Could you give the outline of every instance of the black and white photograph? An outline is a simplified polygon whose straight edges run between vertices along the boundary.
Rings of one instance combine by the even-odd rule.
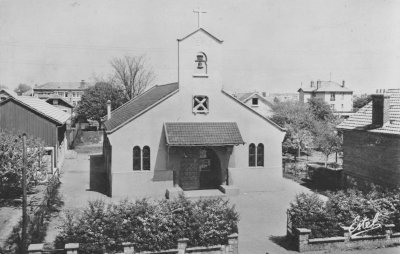
[[[287,254],[303,253],[400,254],[400,0],[62,0],[0,0],[0,254]]]

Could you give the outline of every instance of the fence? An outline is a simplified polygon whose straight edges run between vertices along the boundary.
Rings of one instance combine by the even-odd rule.
[[[238,254],[238,234],[233,234],[228,237],[228,245],[222,245],[203,247],[188,247],[188,243],[189,239],[185,238],[179,239],[177,245],[177,249],[164,250],[160,251],[146,251],[138,252],[136,251],[133,243],[122,243],[123,251],[119,254]],[[53,253],[61,251],[66,254],[78,254],[80,247],[78,243],[69,243],[61,250],[52,250],[54,251],[44,249],[44,244],[31,244],[28,249],[28,253],[32,254],[36,254]],[[106,254],[106,252],[103,253]]]

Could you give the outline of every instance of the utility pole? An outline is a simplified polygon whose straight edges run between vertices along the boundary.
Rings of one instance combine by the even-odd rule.
[[[26,253],[27,241],[27,191],[26,180],[27,160],[27,155],[26,140],[26,136],[25,132],[22,136],[23,144],[23,155],[22,176],[22,189],[23,193],[22,200],[22,253],[24,254]]]

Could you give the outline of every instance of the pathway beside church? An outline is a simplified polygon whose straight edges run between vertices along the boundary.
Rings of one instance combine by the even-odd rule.
[[[284,237],[286,233],[286,211],[290,202],[294,199],[295,195],[301,192],[306,192],[310,193],[310,190],[288,179],[270,179],[268,185],[276,185],[271,187],[272,191],[256,191],[246,192],[242,190],[240,195],[230,199],[237,209],[240,214],[239,231],[239,246],[240,254],[262,254],[299,253],[293,250],[289,250],[284,247]],[[102,150],[100,146],[84,146],[77,149],[78,154],[76,158],[66,160],[63,169],[60,190],[64,203],[63,209],[75,209],[86,206],[87,200],[91,200],[99,198],[106,200],[110,200],[108,197],[100,193],[89,191],[89,179],[90,155],[98,153]],[[59,217],[53,217],[50,222],[47,234],[45,241],[49,243],[54,241],[58,231],[57,227],[60,222]],[[391,254],[400,253],[400,248],[389,248],[385,249],[379,249],[379,253]],[[345,253],[376,253],[377,250],[364,250],[362,251],[351,251]]]

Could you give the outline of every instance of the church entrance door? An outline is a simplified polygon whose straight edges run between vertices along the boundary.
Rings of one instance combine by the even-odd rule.
[[[185,153],[186,157],[182,158],[180,162],[180,174],[179,181],[180,185],[183,190],[190,190],[209,189],[218,188],[221,183],[221,166],[220,161],[217,154],[213,149],[209,148],[197,148],[193,150],[189,148]]]

